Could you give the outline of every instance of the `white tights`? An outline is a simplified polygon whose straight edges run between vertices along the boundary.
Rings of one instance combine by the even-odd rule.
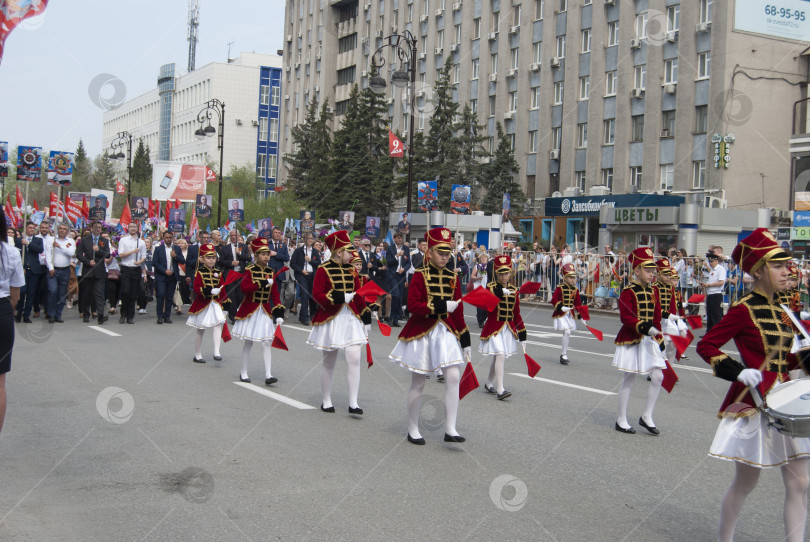
[[[785,529],[785,541],[790,542],[798,542],[803,541],[806,521],[807,492],[810,481],[807,466],[807,459],[795,459],[780,467],[785,487],[785,496],[783,516]],[[721,542],[732,542],[735,528],[743,503],[750,492],[756,487],[761,469],[741,463],[735,463],[736,467],[735,477],[725,494],[722,502],[719,533],[717,539]]]
[[[349,393],[349,407],[354,408],[359,408],[358,399],[360,376],[361,345],[353,345],[345,348],[345,355],[348,367],[347,374]],[[331,398],[331,391],[334,372],[338,354],[338,350],[323,351],[323,360],[321,374],[322,398],[324,409],[333,406]]]
[[[220,349],[222,329],[222,324],[214,326],[212,329],[214,348],[214,356],[220,356]],[[202,358],[201,348],[202,346],[202,341],[205,329],[197,329],[195,340],[195,357],[198,359]]]
[[[265,368],[265,378],[272,378],[271,369],[272,345],[272,340],[263,340],[261,342],[263,349],[263,357]],[[241,378],[247,378],[248,376],[247,369],[250,358],[251,349],[254,341],[246,340],[244,343],[242,351],[242,359]]]
[[[459,400],[459,390],[461,375],[460,365],[453,365],[444,368],[445,386],[445,395],[444,399],[445,409],[445,433],[452,436],[459,436],[456,428]],[[426,378],[425,374],[412,373],[412,382],[407,395],[407,404],[409,419],[408,432],[412,438],[417,439],[422,438],[419,428],[419,421],[422,403],[422,399]]]
[[[567,329],[563,331],[561,347],[561,355],[567,357],[567,352],[570,340],[571,330]]]
[[[495,381],[498,394],[504,393],[503,379],[504,381],[504,371],[505,355],[495,355],[491,364],[488,378],[486,384],[488,387],[492,385],[493,380]]]
[[[627,419],[627,409],[629,401],[630,392],[636,377],[636,373],[625,373],[618,392],[618,417],[617,422],[619,426],[626,429],[631,427]],[[648,390],[646,405],[642,417],[647,424],[651,426],[655,425],[652,418],[652,413],[660,391],[663,378],[663,372],[659,367],[650,372],[651,380]]]

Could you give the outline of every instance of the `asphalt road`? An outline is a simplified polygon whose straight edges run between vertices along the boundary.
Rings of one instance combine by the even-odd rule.
[[[524,306],[531,355],[543,366],[536,379],[528,379],[523,356],[507,359],[506,387],[514,395],[502,403],[480,389],[461,400],[457,430],[468,439],[461,445],[443,443],[443,385],[432,378],[426,385],[422,429],[428,445],[415,447],[406,441],[406,393],[411,374],[386,359],[396,340],[372,330],[374,366],[361,372],[360,402],[366,413],[360,420],[348,415],[345,363],[340,355],[332,394],[337,414],[320,412],[320,354],[305,344],[307,330],[288,320],[284,332],[290,351],[273,351],[273,372],[279,383],[265,387],[260,347],[254,347],[250,370],[255,386],[241,386],[238,377],[242,341],[234,340],[223,346],[224,362],[213,364],[210,334],[204,338],[205,365],[192,363],[194,331],[178,316],[172,325],[156,326],[152,317],[137,316],[136,325],[119,325],[115,317],[100,329],[82,324],[71,310],[64,325],[20,324],[7,389],[10,403],[0,443],[0,540],[362,540],[429,539],[576,541],[698,541],[716,539],[720,500],[733,475],[734,465],[706,457],[717,425],[716,412],[727,389],[689,347],[689,359],[676,368],[681,380],[671,395],[662,391],[654,414],[661,436],[620,434],[614,430],[619,372],[611,367],[612,340],[619,327],[616,317],[593,315],[592,324],[606,333],[604,343],[579,330],[571,339],[569,367],[558,364],[560,336],[551,327],[550,308]],[[783,486],[779,470],[767,470],[745,505],[736,538],[740,542],[782,539]],[[632,392],[629,417],[635,426],[644,404],[647,382],[639,378]],[[476,373],[483,384],[489,365],[478,353],[477,324],[469,307]]]

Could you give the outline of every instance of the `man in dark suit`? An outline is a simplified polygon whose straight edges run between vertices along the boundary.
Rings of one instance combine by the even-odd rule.
[[[368,276],[371,280],[377,272],[379,266],[379,262],[374,251],[372,250],[371,241],[367,238],[362,240],[359,252],[362,261],[361,274]]]
[[[312,291],[315,272],[317,268],[321,263],[321,256],[319,252],[313,248],[313,238],[312,234],[305,234],[305,244],[294,251],[291,257],[290,266],[295,273],[295,277],[299,288],[299,294],[301,301],[301,306],[299,314],[299,322],[308,327],[311,323],[311,318],[316,308],[316,304],[311,295]]]
[[[289,250],[286,243],[283,238],[283,231],[278,227],[274,225],[269,241],[270,259],[268,264],[273,270],[277,272],[289,262],[290,258]],[[289,307],[294,303],[295,290],[294,285],[288,279],[287,272],[277,275],[276,280],[279,284],[279,289],[282,306]]]
[[[179,264],[187,263],[179,247],[173,246],[174,234],[168,230],[163,233],[163,243],[155,247],[153,257],[153,265],[155,276],[155,286],[157,302],[157,324],[165,323],[171,324],[172,301],[179,274]]]
[[[242,273],[247,265],[251,262],[251,254],[246,244],[239,242],[238,230],[232,229],[229,234],[229,242],[221,246],[219,250],[220,258],[220,263],[223,269],[225,281],[231,271]],[[228,298],[231,302],[228,307],[229,320],[233,323],[239,306],[244,296],[241,289],[241,281],[238,280],[226,286]]]
[[[402,242],[403,237],[401,233],[397,232],[394,236],[394,244],[388,246],[386,250],[386,260],[388,268],[389,284],[391,288],[392,306],[390,316],[390,325],[393,327],[399,327],[398,321],[402,314],[402,310],[403,296],[408,269],[411,267],[410,258],[410,251]]]
[[[105,301],[104,294],[107,276],[106,266],[104,260],[110,257],[110,248],[109,241],[102,236],[102,226],[100,222],[93,222],[90,235],[83,237],[77,248],[76,257],[82,264],[83,270],[81,279],[85,284],[84,293],[86,298],[80,302],[85,311],[83,315],[83,321],[89,323],[94,299],[99,324],[103,324],[108,318],[104,314]]]
[[[15,241],[15,246],[21,251],[25,277],[25,285],[21,292],[16,311],[16,322],[31,323],[30,317],[34,301],[45,274],[45,266],[40,263],[39,256],[44,252],[44,242],[42,237],[36,235],[38,226],[33,222],[29,221],[26,225],[25,235]]]

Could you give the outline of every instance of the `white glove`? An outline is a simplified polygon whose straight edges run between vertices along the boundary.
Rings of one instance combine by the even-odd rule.
[[[675,323],[679,320],[679,316],[673,313],[670,313],[669,317],[668,315],[668,320],[674,323]]]
[[[211,294],[215,296],[219,294],[221,292],[221,288],[217,287],[218,288],[212,288],[211,290]]]
[[[468,346],[463,348],[463,353],[465,358],[469,360],[470,358],[471,360],[471,353],[472,351],[470,346]]]
[[[369,323],[368,325],[364,325],[364,329],[366,337],[367,339],[369,335],[371,330],[371,326]]]
[[[584,319],[582,320],[584,324],[588,325],[589,324],[589,320],[586,320]]]
[[[571,308],[566,306],[563,306],[561,309],[561,310],[563,313],[567,313],[570,312]]]
[[[457,308],[460,302],[451,300],[447,302],[447,312],[449,313],[453,313]]]
[[[269,278],[267,279],[268,285],[272,287],[273,283],[274,282],[272,278]]]
[[[802,320],[806,320],[810,319],[810,312],[806,311],[801,311],[800,314],[800,319]]]
[[[350,303],[355,295],[354,291],[350,293],[348,293],[344,294],[344,303]]]
[[[506,288],[502,288],[502,291],[504,295],[511,295],[512,293],[512,291]]]
[[[284,323],[284,319],[282,318],[276,318],[275,320],[275,324],[276,326],[280,326]]]
[[[660,330],[659,330],[653,326],[653,327],[650,328],[647,334],[648,336],[653,337],[660,334],[661,333]]]
[[[756,369],[747,368],[742,370],[736,379],[750,388],[754,388],[755,387],[762,382],[763,377],[762,372]]]

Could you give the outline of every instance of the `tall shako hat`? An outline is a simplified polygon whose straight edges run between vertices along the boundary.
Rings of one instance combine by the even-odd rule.
[[[732,253],[732,259],[739,264],[743,271],[750,274],[762,267],[766,262],[772,260],[779,261],[788,260],[790,257],[779,245],[771,233],[766,228],[758,228],[745,238],[741,240]]]
[[[639,266],[656,268],[656,265],[653,252],[649,247],[639,247],[631,252],[628,256],[628,261],[634,270]]]
[[[432,249],[441,252],[449,252],[452,250],[451,245],[451,240],[452,238],[450,230],[446,228],[433,228],[427,232],[428,249]]]
[[[333,254],[335,254],[342,249],[352,246],[352,244],[347,231],[343,230],[339,230],[326,237],[325,242],[326,245]]]

